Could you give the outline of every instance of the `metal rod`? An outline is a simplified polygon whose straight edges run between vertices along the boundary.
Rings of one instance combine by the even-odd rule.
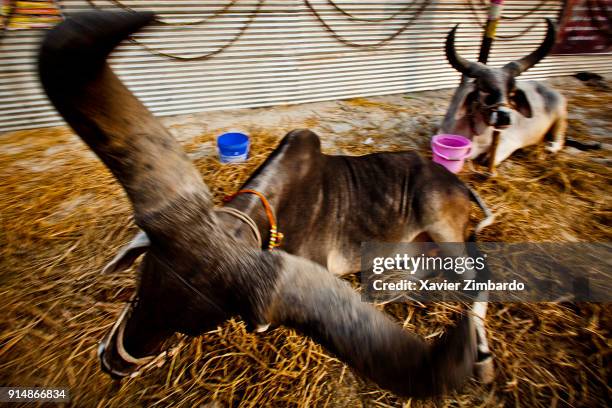
[[[485,26],[479,53],[478,61],[484,64],[487,63],[491,47],[495,36],[498,23],[499,22],[502,8],[503,0],[491,0],[490,7],[489,7],[487,20]],[[463,85],[468,79],[464,74],[461,81]]]
[[[492,139],[492,143],[490,149],[490,155],[488,165],[488,171],[490,175],[495,175],[495,163],[497,148],[499,143],[500,135],[500,131],[496,129],[493,130]]]
[[[489,56],[493,41],[495,37],[497,27],[500,19],[503,1],[504,0],[492,0],[489,8],[487,21],[485,27],[478,59],[479,62],[486,64]],[[492,137],[492,143],[490,149],[490,157],[488,165],[488,170],[491,175],[495,175],[495,162],[497,149],[500,137],[500,130],[494,129]]]
[[[492,0],[488,12],[488,16],[482,40],[478,61],[484,64],[487,63],[491,47],[495,36],[501,13],[503,0]]]

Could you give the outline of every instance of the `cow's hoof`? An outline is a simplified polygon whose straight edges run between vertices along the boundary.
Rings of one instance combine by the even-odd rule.
[[[268,330],[271,324],[269,323],[265,324],[261,324],[257,325],[254,331],[257,333],[262,333]]]
[[[545,149],[547,152],[555,154],[556,153],[560,151],[563,147],[563,145],[559,142],[548,142],[546,145]]]
[[[489,384],[493,382],[495,376],[494,369],[493,359],[490,355],[489,357],[475,363],[474,366],[474,375],[477,380],[484,384]]]

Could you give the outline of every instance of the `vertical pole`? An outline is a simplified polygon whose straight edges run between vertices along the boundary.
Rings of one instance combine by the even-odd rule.
[[[489,7],[487,20],[485,25],[478,60],[480,63],[487,64],[489,53],[495,36],[498,23],[500,18],[503,0],[492,0]],[[460,83],[464,84],[468,79],[464,74]]]
[[[500,18],[503,0],[492,0],[488,12],[488,16],[481,44],[478,61],[484,64],[487,63],[491,48],[496,32],[496,31]],[[492,143],[490,149],[490,156],[488,166],[489,174],[495,174],[495,158],[500,136],[500,130],[494,129],[492,137]]]
[[[495,162],[497,149],[499,142],[500,135],[500,131],[494,128],[492,138],[492,143],[490,148],[490,152],[488,166],[488,171],[491,175],[495,175],[496,174],[495,169]]]
[[[488,16],[482,40],[478,61],[484,64],[487,63],[491,47],[495,36],[501,13],[503,0],[492,0],[488,12]]]

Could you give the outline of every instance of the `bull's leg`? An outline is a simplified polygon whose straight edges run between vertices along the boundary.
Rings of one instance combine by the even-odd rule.
[[[472,317],[476,329],[477,337],[477,361],[475,364],[474,372],[477,379],[486,384],[491,383],[494,378],[494,369],[492,356],[489,347],[486,332],[485,321],[488,304],[486,300],[488,297],[486,292],[481,292],[478,297],[479,301],[474,302],[473,307],[473,313]]]
[[[477,360],[474,367],[474,374],[477,379],[483,383],[487,384],[492,382],[494,378],[494,368],[492,356],[489,348],[486,331],[485,322],[487,308],[488,292],[479,292],[475,301],[472,307],[472,318],[477,334],[476,338],[477,344]],[[465,228],[462,222],[456,222],[457,219],[446,218],[444,221],[437,222],[430,226],[427,231],[435,243],[454,243],[456,244],[444,246],[444,256],[462,257],[475,256],[471,254],[466,245],[458,245],[464,242],[464,232]],[[464,272],[461,279],[469,279],[480,280],[476,270],[472,269]]]
[[[483,383],[488,384],[494,380],[494,368],[493,359],[489,348],[486,329],[486,316],[489,296],[487,291],[477,291],[474,301],[472,319],[476,329],[477,349],[477,360],[475,364],[474,371],[475,377]],[[473,278],[478,282],[483,282],[490,278],[490,271],[485,262],[485,267],[478,272],[473,271],[474,275]],[[469,255],[474,259],[487,256],[481,252],[474,241],[468,244],[468,249]]]
[[[499,142],[495,156],[494,167],[498,166],[502,162],[506,159],[513,153],[517,150],[523,147],[515,138],[517,136],[512,134],[507,134],[501,133]]]
[[[554,122],[549,131],[549,135],[550,140],[547,144],[545,149],[549,152],[554,154],[560,151],[564,147],[565,141],[565,135],[567,126],[567,122],[565,117],[560,117]]]

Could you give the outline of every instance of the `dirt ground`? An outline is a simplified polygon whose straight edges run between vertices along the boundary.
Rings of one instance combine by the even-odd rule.
[[[348,407],[475,406],[575,407],[604,406],[609,403],[611,304],[491,304],[487,324],[496,366],[495,382],[487,387],[472,380],[462,391],[437,402],[402,400],[352,375],[349,369],[308,339],[282,327],[263,334],[247,333],[242,322],[232,321],[195,339],[176,336],[172,354],[163,365],[149,367],[136,377],[116,383],[101,372],[96,355],[97,343],[110,328],[134,287],[134,270],[103,277],[98,272],[136,231],[125,196],[116,182],[84,144],[64,127],[0,134],[0,384],[18,386],[68,386],[74,407],[172,406],[195,407],[217,402],[222,406],[344,406]],[[326,154],[360,154],[377,151],[416,149],[427,155],[429,142],[444,114],[453,90],[446,90],[290,106],[206,113],[163,118],[163,122],[181,142],[218,199],[236,190],[289,130],[309,127],[321,136]],[[511,242],[603,242],[611,239],[611,206],[612,92],[566,77],[548,81],[569,99],[569,137],[603,142],[603,150],[583,152],[568,148],[552,158],[540,146],[522,150],[501,165],[497,177],[485,179],[467,168],[460,176],[479,192],[497,216],[497,223],[481,232],[480,240]],[[442,334],[454,305],[390,305],[383,307],[408,329],[432,338]],[[247,164],[221,166],[216,160],[215,135],[232,130],[247,132],[252,138],[252,154]],[[474,222],[481,216],[474,210]]]

